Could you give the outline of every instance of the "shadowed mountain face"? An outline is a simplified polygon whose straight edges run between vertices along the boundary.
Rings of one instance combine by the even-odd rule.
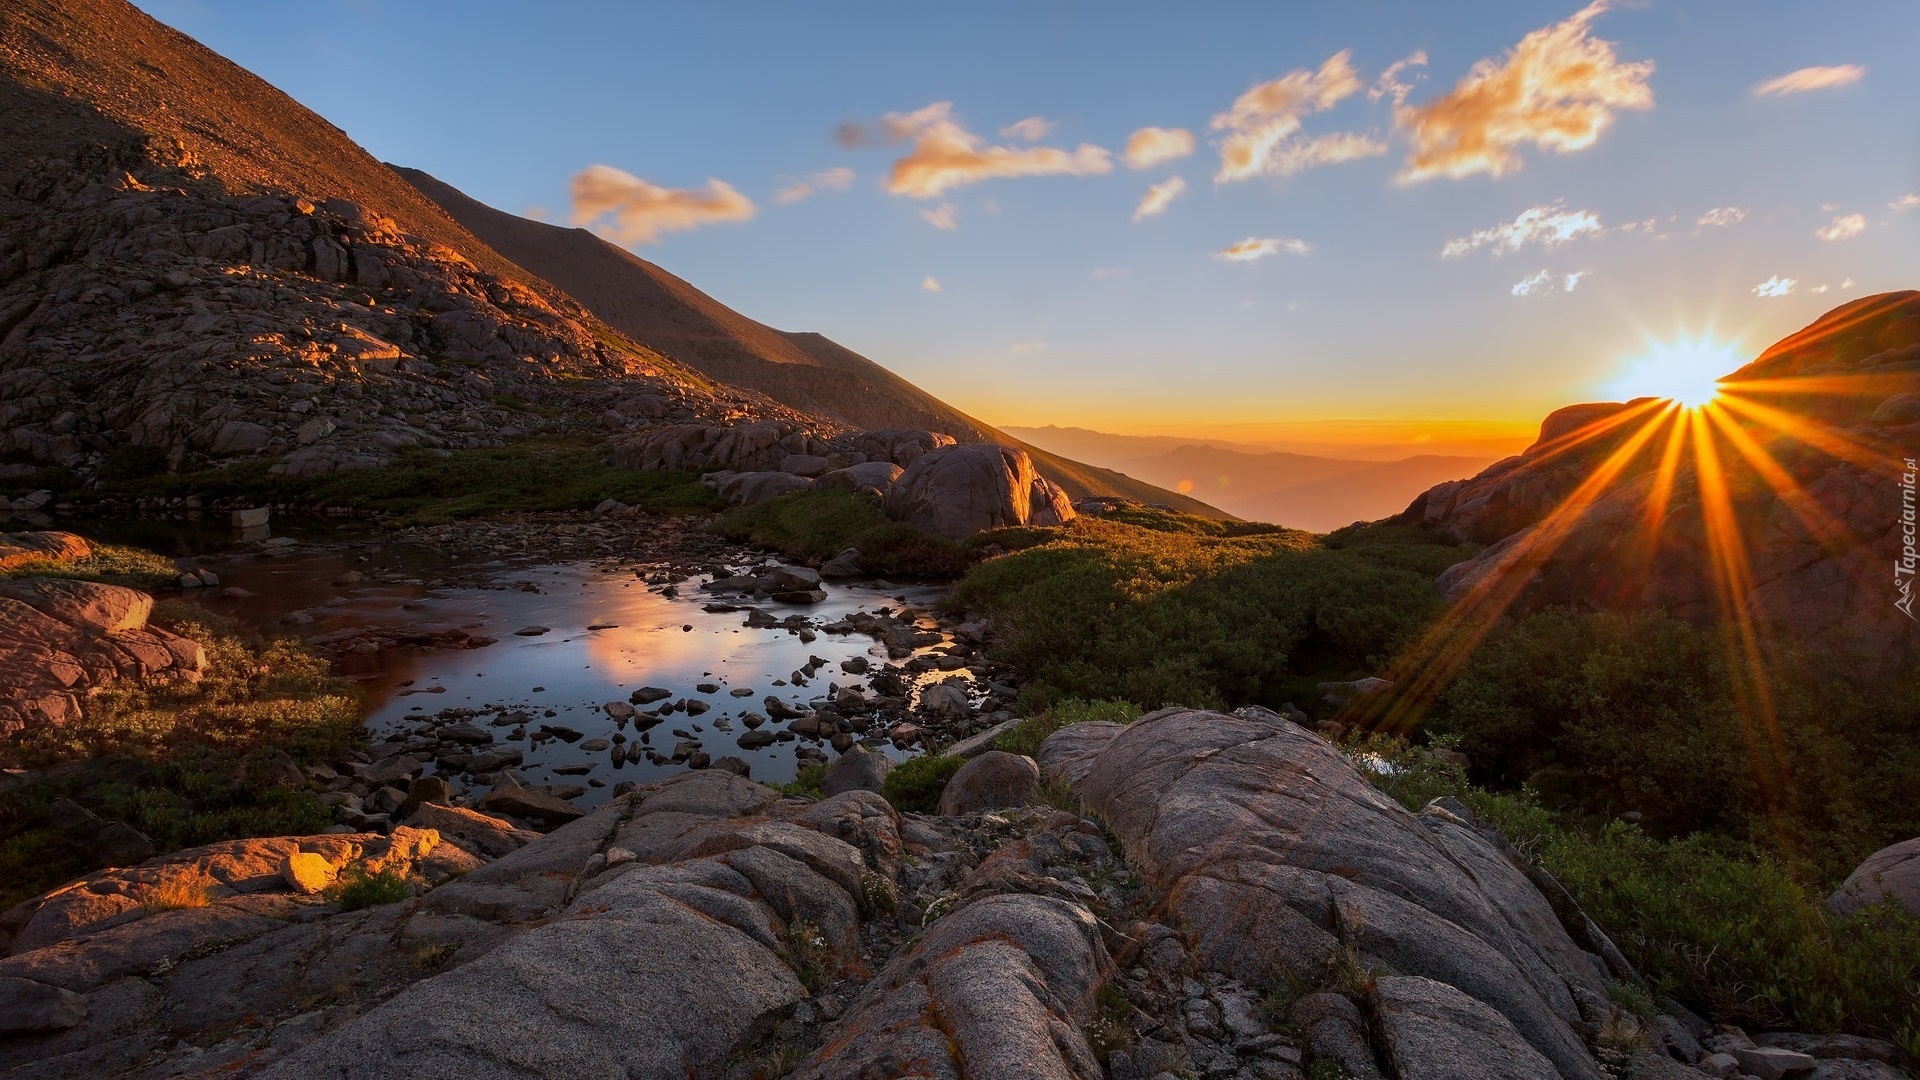
[[[671,273],[582,229],[567,229],[498,211],[419,170],[395,166],[395,170],[472,232],[507,257],[567,291],[608,324],[679,362],[719,381],[758,392],[782,404],[845,426],[866,429],[920,428],[947,433],[962,442],[991,442],[1028,449],[1041,473],[1075,496],[1115,495],[1214,517],[1225,516],[1205,503],[1115,472],[1089,466],[1023,443],[955,409],[883,367],[817,333],[779,331],[739,314]]]
[[[1920,457],[1920,291],[1866,297],[1830,312],[1724,380],[1718,400],[1698,410],[1682,410],[1658,400],[1572,406],[1548,416],[1535,445],[1468,480],[1440,484],[1416,498],[1404,516],[1490,548],[1443,574],[1440,584],[1463,617],[1476,620],[1555,603],[1614,610],[1663,608],[1690,620],[1723,619],[1753,628],[1764,647],[1768,630],[1800,640],[1826,639],[1872,659],[1896,660],[1920,643],[1913,593],[1914,458]]]

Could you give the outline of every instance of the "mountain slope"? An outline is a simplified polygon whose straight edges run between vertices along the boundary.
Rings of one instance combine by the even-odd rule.
[[[993,442],[1027,448],[1041,472],[1077,498],[1092,494],[1115,495],[1213,517],[1227,516],[1205,503],[1109,470],[1093,467],[1025,444],[948,405],[880,365],[816,333],[779,331],[739,314],[664,269],[582,229],[568,229],[515,216],[489,207],[422,171],[391,166],[460,223],[507,257],[565,290],[610,325],[676,361],[724,383],[757,391],[782,404],[858,429],[921,428],[944,432],[964,442]]]

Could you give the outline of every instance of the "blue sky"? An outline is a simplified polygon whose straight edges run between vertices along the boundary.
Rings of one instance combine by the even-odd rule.
[[[1904,0],[1810,3],[1662,0],[1584,12],[1576,3],[1344,3],[1319,12],[1285,4],[728,4],[344,2],[273,6],[227,0],[142,0],[141,7],[269,80],[386,160],[425,169],[491,205],[571,223],[573,178],[597,164],[669,192],[732,188],[716,218],[633,248],[745,313],[783,329],[822,331],[986,420],[1146,431],[1341,418],[1531,422],[1558,404],[1616,395],[1653,344],[1710,332],[1744,357],[1850,296],[1920,285],[1920,207],[1898,205],[1920,191],[1920,5]],[[1540,100],[1602,118],[1562,153],[1531,117],[1491,113],[1475,131],[1500,134],[1501,176],[1435,142],[1463,175],[1405,181],[1425,108],[1476,101],[1460,85],[1484,59],[1492,84],[1561,87]],[[1056,147],[1079,173],[939,181],[931,198],[886,188],[894,164],[950,131],[945,118],[986,154]],[[1310,160],[1313,140],[1339,136],[1370,151],[1357,159],[1221,182],[1222,143],[1277,119],[1294,131],[1275,145]],[[1150,125],[1192,133],[1193,154],[1135,170],[1124,158],[1130,135]],[[851,170],[846,187],[783,203],[776,193],[831,170]],[[1180,176],[1186,188],[1159,213],[1133,220],[1146,189]],[[1218,254],[1245,240],[1272,239],[1267,256],[1237,262]],[[1402,67],[1403,113],[1381,72],[1418,52],[1427,63]],[[1244,93],[1299,71],[1248,105],[1240,122],[1228,116]],[[841,124],[864,124],[867,145],[847,146],[834,137]],[[1611,67],[1596,77],[1576,64],[1599,55]],[[1046,130],[1001,131],[1034,116]],[[1546,84],[1520,78],[1536,62]]]

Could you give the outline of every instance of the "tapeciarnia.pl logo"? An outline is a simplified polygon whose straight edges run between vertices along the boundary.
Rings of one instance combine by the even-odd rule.
[[[1914,597],[1912,589],[1916,572],[1916,562],[1920,555],[1916,550],[1916,473],[1920,473],[1914,458],[1903,459],[1904,470],[1901,476],[1902,507],[1900,516],[1902,543],[1901,556],[1895,561],[1894,568],[1896,589],[1899,595],[1894,605],[1910,618],[1920,622],[1913,609]]]

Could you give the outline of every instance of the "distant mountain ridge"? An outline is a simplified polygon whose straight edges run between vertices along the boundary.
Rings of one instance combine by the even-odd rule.
[[[608,324],[679,363],[724,383],[761,393],[779,403],[856,429],[921,428],[948,433],[963,442],[993,442],[1028,449],[1041,473],[1078,498],[1090,495],[1115,495],[1211,517],[1229,516],[1199,500],[1025,443],[942,402],[891,371],[816,332],[781,332],[736,312],[672,273],[583,229],[569,229],[524,218],[489,207],[423,171],[389,165],[467,229],[508,258],[566,291]]]

